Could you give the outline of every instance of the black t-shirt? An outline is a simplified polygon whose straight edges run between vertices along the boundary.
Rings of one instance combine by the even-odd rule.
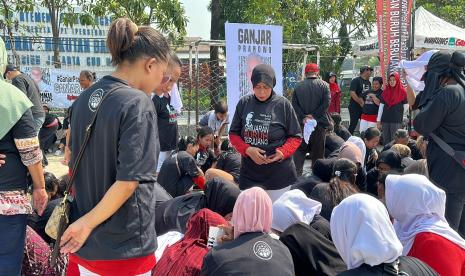
[[[224,171],[230,174],[235,178],[233,179],[237,182],[239,180],[241,164],[241,155],[235,151],[228,151],[221,153],[221,154],[218,159],[217,163],[216,168]]]
[[[404,104],[408,104],[406,98],[404,101],[400,102],[393,106],[389,107],[388,106],[385,102],[383,98],[381,96],[381,101],[384,105],[383,114],[382,112],[381,122],[384,123],[402,123],[403,121],[404,108]]]
[[[20,74],[12,79],[12,84],[18,88],[25,93],[28,98],[30,99],[33,104],[33,107],[30,107],[34,118],[40,118],[45,116],[45,113],[43,109],[40,95],[39,88],[36,83],[32,79],[32,78],[25,74]]]
[[[282,146],[289,137],[302,137],[301,128],[295,112],[288,100],[283,97],[277,95],[273,92],[272,96],[264,102],[260,102],[254,95],[248,95],[241,98],[236,108],[235,114],[229,132],[239,136],[249,145],[271,152]],[[297,177],[294,163],[291,157],[279,162],[275,162],[270,164],[258,165],[249,157],[243,157],[241,162],[240,189],[242,190],[259,185],[271,190],[281,189],[294,183]]]
[[[354,91],[358,97],[362,97],[363,93],[371,90],[371,82],[368,80],[366,80],[359,76],[353,79],[350,84],[350,88],[349,91]],[[361,106],[351,98],[350,97],[350,102],[349,106],[353,108],[357,108],[361,109]]]
[[[169,151],[177,149],[178,134],[177,115],[175,110],[170,103],[170,98],[162,96],[155,95],[152,100],[154,104],[158,120],[158,129],[160,141],[160,151]]]
[[[279,276],[294,275],[294,267],[292,257],[287,247],[282,243],[266,234],[259,232],[253,233],[244,233],[234,240],[215,247],[204,257],[201,274],[202,276],[215,275],[229,276],[230,275],[256,275]]]
[[[377,115],[378,113],[379,106],[375,104],[371,97],[368,96],[371,94],[375,94],[378,99],[381,99],[381,93],[384,92],[380,89],[376,91],[369,91],[362,93],[362,97],[364,100],[364,105],[362,109],[362,114],[369,115]]]
[[[217,158],[214,153],[213,150],[209,149],[201,149],[196,153],[195,157],[197,165],[197,166],[201,168],[204,173],[206,173],[206,171],[212,167],[213,163],[217,161]]]
[[[192,179],[193,178],[199,176],[198,168],[194,157],[185,151],[180,151],[166,159],[163,163],[157,178],[157,181],[170,195],[175,196],[179,194],[185,194],[184,187],[180,187],[180,179],[186,176]]]
[[[6,155],[5,162],[0,168],[0,191],[17,190],[25,190],[27,187],[27,167],[23,164],[18,150],[13,139],[23,139],[35,137],[37,134],[34,123],[33,116],[29,108],[22,116],[20,119],[4,137],[0,141],[0,153]]]
[[[139,185],[136,190],[122,206],[109,218],[93,230],[83,247],[76,253],[79,257],[90,260],[125,259],[146,256],[154,253],[157,246],[154,222],[155,214],[155,199],[154,187],[158,153],[159,149],[157,123],[154,107],[150,97],[141,91],[130,87],[126,82],[111,76],[105,76],[97,83],[83,92],[73,105],[70,120],[72,127],[71,137],[72,141],[71,149],[73,153],[71,163],[72,165],[85,137],[85,131],[101,100],[111,89],[116,88],[105,100],[100,108],[92,134],[81,161],[74,184],[76,195],[73,208],[74,220],[86,214],[98,204],[115,181],[138,181]]]
[[[330,132],[326,134],[325,147],[325,158],[329,157],[330,154],[336,150],[341,148],[345,141],[335,133],[334,132]]]

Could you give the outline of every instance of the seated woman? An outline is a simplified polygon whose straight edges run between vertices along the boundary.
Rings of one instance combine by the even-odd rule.
[[[204,173],[213,166],[217,162],[217,157],[212,149],[213,143],[214,135],[213,129],[207,126],[203,126],[197,130],[197,144],[199,145],[197,153],[194,156],[198,166],[200,167],[203,173]]]
[[[280,234],[280,241],[284,243],[290,251],[292,256],[296,275],[316,275],[321,274],[330,275],[334,275],[345,270],[345,265],[331,240],[329,222],[319,215],[321,208],[321,203],[306,197],[302,191],[298,190],[292,190],[283,194],[278,200],[273,203],[273,220],[272,227],[273,231]]]
[[[210,180],[216,177],[220,177],[224,179],[232,182],[239,183],[239,179],[241,163],[241,156],[230,143],[228,138],[222,142],[221,147],[221,153],[217,161],[205,174],[206,180]]]
[[[339,204],[343,199],[351,195],[359,192],[355,182],[357,171],[357,167],[355,163],[345,158],[341,158],[335,162],[333,170],[333,177],[329,183],[321,183],[315,186],[315,187],[310,195],[310,197],[322,203],[321,215],[328,220],[330,219],[333,208]]]
[[[381,135],[381,132],[375,127],[371,127],[362,132],[361,137],[362,138],[366,148],[365,163],[364,161],[365,165],[366,171],[369,171],[376,166],[376,162],[378,157],[378,153],[376,149],[376,148],[379,144]]]
[[[310,197],[311,193],[315,186],[321,183],[326,183],[330,182],[333,174],[333,170],[335,162],[340,158],[337,157],[334,157],[326,159],[318,159],[315,164],[312,168],[312,175],[306,175],[299,177],[295,184],[292,185],[291,189],[300,189],[305,193],[307,197]],[[359,172],[361,173],[362,169],[360,167]],[[357,184],[357,178],[356,181]]]
[[[179,241],[166,249],[161,258],[157,263],[153,271],[153,276],[166,276],[170,275],[175,276],[193,276],[200,275],[204,256],[210,251],[207,245],[209,236],[209,228],[227,224],[227,221],[220,215],[208,209],[201,209],[189,219],[187,229],[183,238]]]
[[[403,255],[411,256],[420,259],[432,267],[441,275],[456,276],[461,275],[465,275],[465,240],[455,231],[448,224],[445,217],[446,195],[444,191],[433,184],[425,176],[419,175],[411,174],[402,176],[396,175],[389,175],[386,180],[386,205],[390,214],[394,219],[394,225],[397,235],[403,246]]]
[[[166,159],[161,168],[157,178],[157,182],[173,197],[175,197],[186,194],[192,188],[194,184],[203,189],[205,182],[205,178],[202,170],[198,167],[195,159],[194,159],[199,147],[197,140],[192,137],[180,138],[178,146],[179,151],[175,154]]]
[[[49,107],[44,104],[43,109],[45,113],[45,119],[43,124],[39,132],[39,136],[40,146],[43,153],[44,158],[43,162],[45,166],[49,164],[47,160],[46,155],[52,148],[54,144],[57,140],[57,130],[61,129],[62,126],[61,123],[56,115],[50,113]]]
[[[253,187],[242,192],[239,196],[234,207],[232,222],[235,228],[224,228],[227,234],[223,239],[223,244],[212,249],[204,258],[201,275],[260,275],[277,276],[294,275],[294,268],[291,254],[285,245],[278,240],[273,239],[269,234],[271,230],[272,216],[272,201],[265,191],[261,188],[257,187]]]
[[[355,180],[356,185],[361,192],[366,192],[366,171],[364,166],[365,154],[365,146],[363,142],[360,138],[356,137],[359,140],[353,140],[354,136],[352,136],[341,148],[337,157],[340,158],[345,158],[350,160],[357,165],[356,182]]]
[[[341,148],[345,141],[345,140],[338,136],[333,130],[332,126],[329,126],[326,132],[325,149],[325,158],[328,158],[331,153]]]
[[[340,114],[338,113],[331,113],[331,115],[330,115],[334,123],[334,132],[340,137],[346,141],[351,137],[351,134],[345,126],[341,124],[342,120],[342,118]]]
[[[395,232],[386,209],[380,201],[369,195],[363,194],[357,194],[348,197],[335,207],[331,217],[330,223],[333,240],[336,247],[342,258],[346,264],[348,270],[339,274],[343,276],[356,275],[408,275],[412,276],[417,275],[439,275],[427,265],[417,259],[410,257],[401,257],[402,253],[402,245],[398,239]]]
[[[240,192],[239,188],[233,183],[220,178],[215,178],[212,180],[208,181],[203,192],[198,192],[181,196],[168,200],[155,209],[155,214],[156,218],[155,223],[156,232],[158,236],[162,235],[170,231],[177,231],[184,233],[186,229],[187,222],[192,215],[202,208],[207,208],[227,218],[231,216],[235,202]]]
[[[369,171],[367,175],[366,181],[367,191],[368,193],[378,197],[378,191],[377,182],[380,174],[397,173],[401,173],[403,171],[401,163],[401,159],[400,155],[396,152],[391,150],[381,152],[379,156],[376,167]]]

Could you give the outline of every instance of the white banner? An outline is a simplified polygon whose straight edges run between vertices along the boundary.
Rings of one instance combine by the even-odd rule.
[[[236,106],[240,98],[252,92],[251,74],[255,66],[263,63],[271,65],[275,71],[276,75],[276,85],[273,90],[278,94],[282,95],[283,88],[282,87],[283,82],[282,71],[282,26],[247,24],[230,23],[226,23],[225,27],[226,47],[227,91],[228,109],[232,119]]]
[[[23,72],[31,76],[31,77],[38,86],[40,91],[42,103],[51,108],[67,108],[71,106],[75,99],[81,94],[82,90],[79,83],[80,70],[72,70],[48,68],[30,67],[23,68]],[[111,73],[112,72],[102,71],[100,72],[96,72],[97,78],[96,82],[102,77]]]

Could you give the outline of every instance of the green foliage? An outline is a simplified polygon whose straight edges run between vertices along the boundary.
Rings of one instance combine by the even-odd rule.
[[[465,0],[416,0],[416,7],[422,6],[429,11],[435,15],[445,20],[462,28],[465,28]]]
[[[178,0],[127,0],[123,1],[117,0],[97,0],[95,4],[88,6],[94,15],[107,15],[111,14],[114,18],[127,17],[129,18],[138,25],[146,25],[155,24],[159,30],[168,35],[169,38],[174,41],[181,41],[186,34],[186,30],[187,20],[184,9]]]

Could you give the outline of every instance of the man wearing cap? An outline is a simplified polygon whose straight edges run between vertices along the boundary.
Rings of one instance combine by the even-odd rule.
[[[28,98],[30,99],[33,104],[31,108],[37,133],[38,133],[44,122],[45,118],[45,114],[42,106],[40,94],[39,89],[37,85],[32,78],[25,74],[20,72],[18,68],[11,64],[7,65],[7,66],[3,76],[6,79],[11,80],[11,83],[25,93]]]
[[[306,78],[297,84],[294,91],[292,99],[292,103],[303,130],[306,122],[312,119],[316,120],[317,124],[310,137],[308,145],[303,139],[300,148],[294,153],[294,162],[296,166],[297,175],[302,175],[306,153],[311,152],[312,166],[317,159],[324,159],[326,130],[330,125],[329,117],[327,112],[330,102],[330,94],[329,85],[319,78],[319,69],[317,64],[312,63],[306,65],[305,70]]]
[[[350,119],[350,124],[348,129],[351,134],[353,134],[356,127],[361,117],[362,112],[362,108],[364,104],[364,101],[362,97],[362,94],[367,92],[371,90],[371,86],[370,77],[373,70],[370,66],[364,66],[360,68],[360,75],[352,80],[350,86],[350,97],[351,97],[348,109],[349,109]]]

